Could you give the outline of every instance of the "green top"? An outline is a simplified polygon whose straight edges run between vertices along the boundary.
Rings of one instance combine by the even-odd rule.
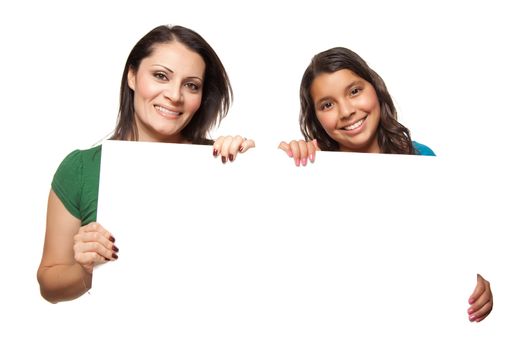
[[[96,221],[97,215],[97,209],[100,171],[101,153],[101,145],[85,150],[76,150],[72,152],[62,161],[55,174],[52,183],[52,188],[66,208],[72,215],[81,220],[81,226]]]

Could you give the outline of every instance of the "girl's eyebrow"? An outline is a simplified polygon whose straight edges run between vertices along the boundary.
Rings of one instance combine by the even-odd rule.
[[[318,105],[324,103],[326,101],[328,101],[332,99],[332,98],[328,96],[324,96],[326,97],[323,97],[317,101],[316,100],[315,105]]]
[[[354,80],[349,84],[348,84],[346,88],[347,88],[347,89],[352,87],[360,83],[362,81],[358,80]]]

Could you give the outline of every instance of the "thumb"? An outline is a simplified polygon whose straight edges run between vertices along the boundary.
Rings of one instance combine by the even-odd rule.
[[[281,141],[278,147],[278,148],[282,150],[286,153],[291,157],[292,155],[291,149],[289,144],[283,141]]]
[[[312,141],[315,147],[316,151],[321,151],[321,149],[319,147],[316,139],[313,139]]]
[[[472,294],[469,298],[469,304],[471,304],[475,302],[485,290],[483,280],[483,279],[478,273],[477,278],[477,283],[473,293]]]

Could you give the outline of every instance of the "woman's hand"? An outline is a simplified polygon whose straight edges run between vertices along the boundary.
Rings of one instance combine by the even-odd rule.
[[[493,298],[489,282],[482,277],[479,273],[477,276],[477,284],[475,289],[469,299],[469,304],[471,305],[468,310],[469,320],[472,322],[480,322],[488,316],[492,310],[493,306]]]
[[[294,140],[287,143],[283,141],[279,145],[279,149],[281,149],[287,153],[289,157],[294,158],[295,163],[296,167],[301,165],[306,166],[309,159],[312,164],[315,160],[315,155],[316,151],[320,151],[316,140],[310,141]]]
[[[99,224],[93,221],[92,223],[82,226],[74,237],[74,243],[73,247],[74,251],[74,259],[89,273],[93,273],[93,267],[97,264],[103,263],[107,261],[119,259],[116,253],[120,250],[114,245],[115,238]]]
[[[213,157],[221,156],[222,163],[225,163],[229,160],[231,163],[235,160],[238,153],[245,153],[249,149],[255,147],[255,143],[252,139],[247,139],[238,135],[236,136],[221,136],[214,142],[213,147]]]

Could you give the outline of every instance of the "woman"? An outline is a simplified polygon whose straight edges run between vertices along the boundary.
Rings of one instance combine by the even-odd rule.
[[[127,59],[121,81],[120,104],[117,126],[111,139],[118,140],[199,144],[213,144],[213,156],[221,155],[222,162],[233,161],[239,152],[244,152],[255,145],[253,141],[237,136],[220,137],[214,142],[207,138],[208,132],[224,118],[229,108],[232,94],[228,76],[219,58],[209,44],[196,32],[180,26],[159,26],[148,33],[134,46]],[[43,297],[53,303],[77,298],[91,288],[93,267],[98,264],[118,259],[118,249],[112,234],[96,221],[100,164],[102,149],[100,145],[90,149],[73,151],[64,159],[54,176],[48,202],[46,232],[43,254],[37,275]]]

